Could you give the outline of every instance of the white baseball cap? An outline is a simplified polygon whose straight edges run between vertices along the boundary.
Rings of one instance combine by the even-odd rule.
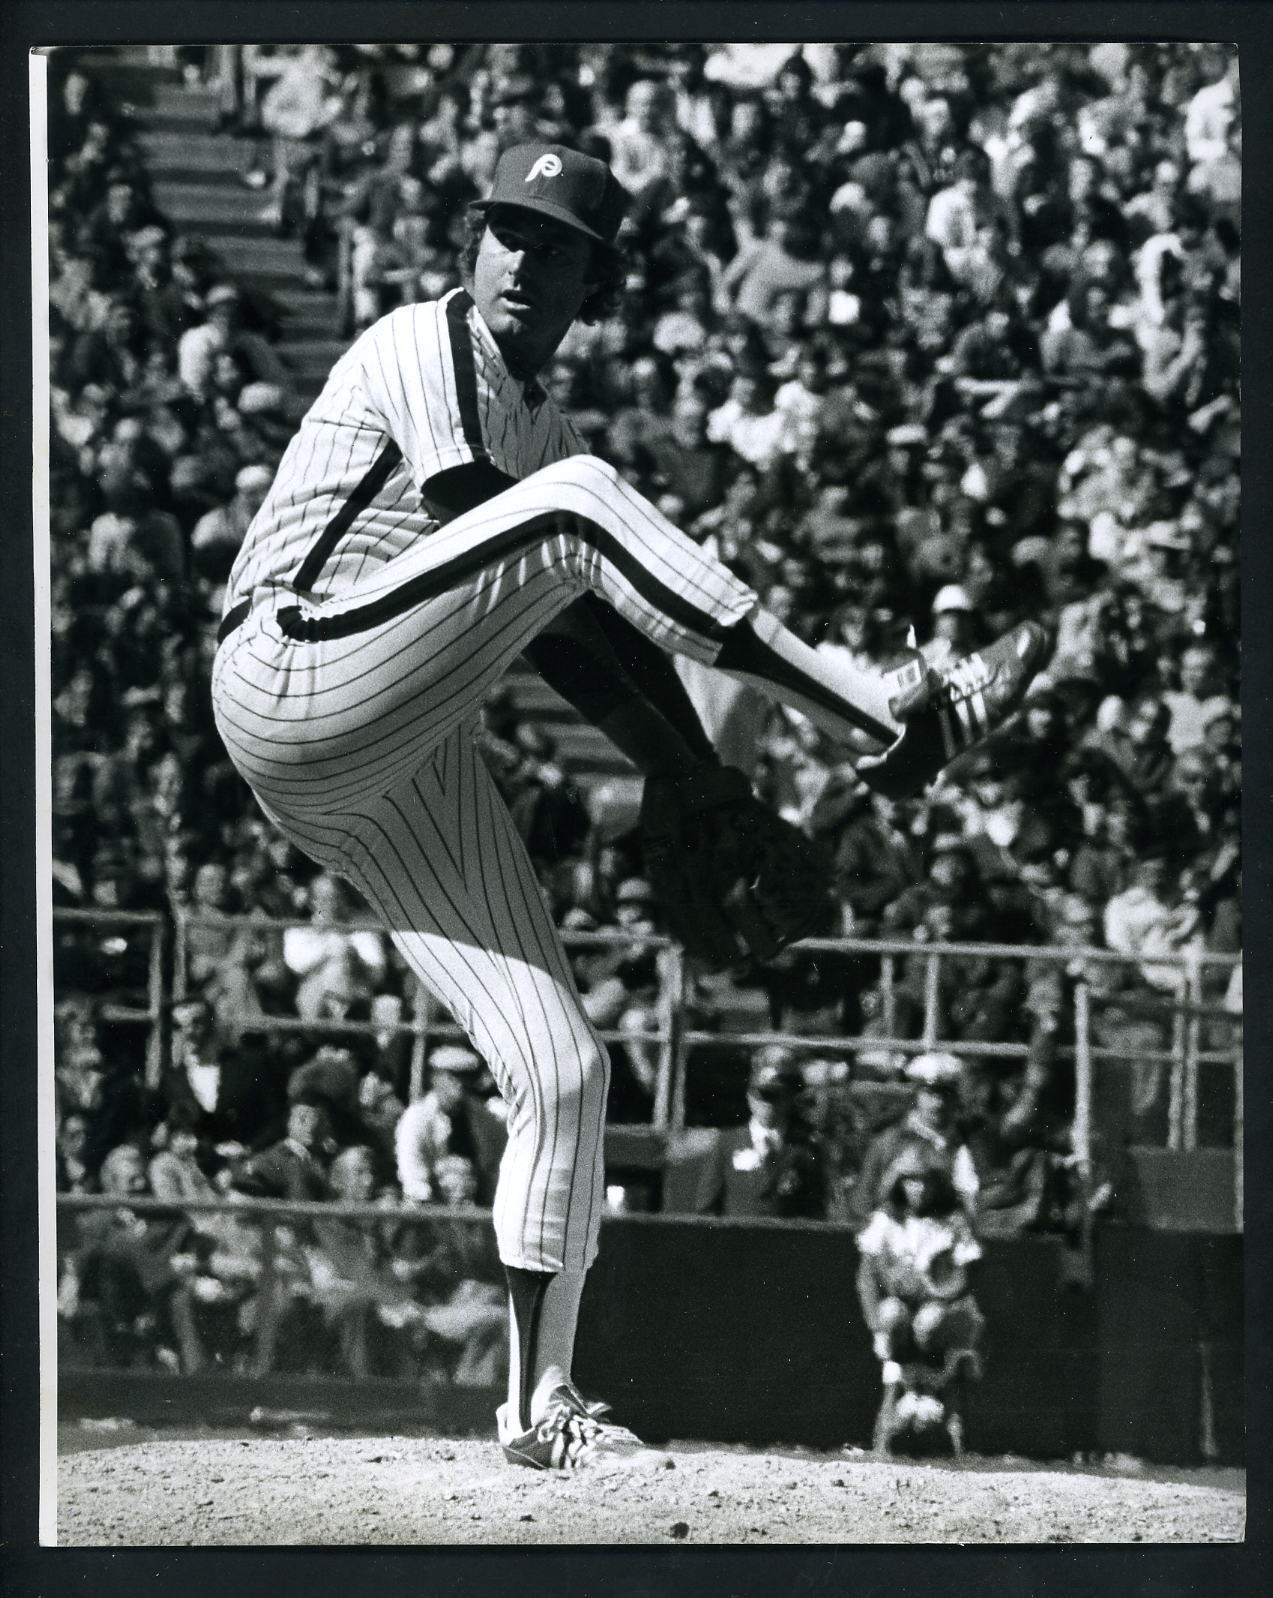
[[[962,1075],[963,1065],[958,1056],[942,1051],[931,1051],[915,1056],[906,1068],[906,1075],[913,1081],[929,1086],[942,1086],[957,1083]]]
[[[932,603],[932,613],[935,615],[947,612],[971,612],[976,608],[966,590],[959,584],[947,584],[938,591]]]

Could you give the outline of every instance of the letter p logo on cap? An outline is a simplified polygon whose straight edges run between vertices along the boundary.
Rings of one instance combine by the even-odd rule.
[[[538,157],[524,180],[527,185],[539,177],[551,178],[559,175],[562,171],[562,162],[559,156],[551,152],[547,152]]]

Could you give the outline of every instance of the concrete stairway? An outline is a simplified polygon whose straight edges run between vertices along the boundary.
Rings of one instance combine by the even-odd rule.
[[[93,53],[89,68],[132,114],[151,176],[156,203],[180,231],[204,238],[225,262],[228,272],[247,288],[267,292],[283,318],[278,351],[296,378],[296,399],[305,403],[313,398],[345,342],[338,333],[335,297],[304,286],[302,252],[297,239],[278,237],[268,214],[265,193],[245,187],[243,176],[257,161],[255,141],[217,131],[218,102],[214,90],[184,83],[178,68],[153,61],[143,47]]]
[[[317,394],[332,364],[347,345],[338,333],[335,297],[305,286],[300,242],[276,235],[264,192],[247,188],[241,179],[258,158],[254,141],[217,130],[218,103],[213,90],[184,83],[178,68],[153,60],[143,46],[94,52],[87,65],[118,103],[130,109],[151,176],[155,201],[180,232],[204,238],[225,263],[228,273],[245,287],[266,292],[283,315],[278,349],[295,378],[296,399],[306,404]],[[622,776],[631,770],[603,736],[587,724],[533,673],[513,672],[508,680],[518,712],[545,727],[556,738],[562,760],[575,777],[592,788],[602,785],[626,807],[631,801],[631,786]]]

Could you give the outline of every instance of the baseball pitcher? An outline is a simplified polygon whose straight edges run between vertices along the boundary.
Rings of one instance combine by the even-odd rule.
[[[599,1232],[608,1056],[583,1009],[526,853],[472,741],[483,697],[521,653],[647,775],[647,863],[671,925],[692,951],[718,964],[774,952],[809,930],[827,881],[804,839],[759,805],[742,775],[720,765],[667,654],[728,672],[803,712],[853,752],[864,780],[890,795],[915,791],[1015,710],[1046,651],[1045,633],[1031,621],[939,674],[914,656],[883,675],[826,660],[765,613],[751,589],[706,555],[584,444],[536,380],[574,320],[605,316],[623,276],[617,240],[626,196],[606,164],[558,144],[530,143],[503,152],[488,197],[472,206],[460,290],[390,312],[342,355],[301,424],[249,529],[231,575],[212,678],[217,724],[232,759],[274,824],[325,868],[349,879],[379,913],[413,971],[458,1020],[489,1065],[509,1108],[509,1137],[493,1207],[498,1246],[508,1277],[512,1354],[498,1432],[508,1459],[538,1468],[571,1468],[641,1455],[640,1444],[571,1381],[576,1312]]]

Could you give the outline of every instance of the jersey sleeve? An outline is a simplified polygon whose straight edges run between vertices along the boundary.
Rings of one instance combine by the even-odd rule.
[[[417,486],[422,489],[430,478],[454,467],[489,459],[479,413],[474,357],[465,314],[466,297],[458,292],[439,301],[401,308],[381,320],[366,334],[363,361],[366,392],[384,430],[399,448]]]

